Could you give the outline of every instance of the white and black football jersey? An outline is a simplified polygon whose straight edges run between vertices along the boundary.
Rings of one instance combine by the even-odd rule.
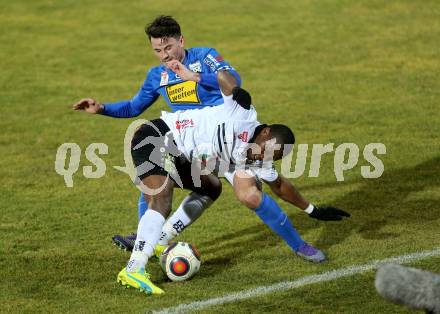
[[[188,160],[193,161],[195,158],[205,165],[211,165],[211,169],[218,175],[222,177],[225,172],[229,172],[237,167],[241,169],[245,168],[254,175],[266,181],[274,181],[279,175],[272,166],[272,162],[268,163],[255,163],[249,164],[246,158],[246,153],[250,145],[249,140],[253,137],[255,130],[260,124],[257,119],[257,112],[251,104],[250,109],[245,109],[230,96],[222,95],[224,100],[224,104],[214,107],[209,107],[197,110],[178,111],[173,113],[166,112],[162,112],[161,119],[165,121],[172,133],[177,146],[179,150]]]

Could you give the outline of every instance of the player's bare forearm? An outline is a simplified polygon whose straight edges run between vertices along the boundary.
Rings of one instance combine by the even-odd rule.
[[[306,200],[294,186],[286,179],[280,175],[275,181],[271,182],[266,182],[270,187],[273,192],[279,197],[284,200],[303,210],[307,208],[310,203]]]
[[[306,212],[312,218],[325,221],[339,221],[345,218],[351,217],[349,213],[343,210],[333,207],[329,206],[323,207],[318,207],[313,205],[308,202],[290,182],[281,176],[280,176],[273,182],[266,182],[270,186],[272,190],[277,196],[286,201],[298,207]]]
[[[238,86],[237,81],[233,74],[227,71],[218,71],[217,78],[218,82],[222,93],[227,96],[231,95],[234,87]]]

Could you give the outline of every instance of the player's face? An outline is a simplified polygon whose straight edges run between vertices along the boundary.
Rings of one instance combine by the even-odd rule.
[[[183,61],[185,55],[184,44],[184,39],[181,35],[180,38],[169,37],[159,38],[151,38],[151,44],[154,52],[156,56],[157,56],[161,63],[165,64],[165,63],[173,60],[177,60],[181,62]]]
[[[259,137],[255,141],[255,145],[251,145],[247,152],[247,157],[248,161],[257,161],[270,160],[274,161],[282,159],[283,155],[283,147],[276,143],[276,138]]]

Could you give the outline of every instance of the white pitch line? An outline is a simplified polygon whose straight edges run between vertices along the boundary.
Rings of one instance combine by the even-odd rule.
[[[378,268],[380,265],[388,263],[403,264],[412,262],[431,257],[440,256],[440,247],[433,250],[421,252],[378,260],[374,260],[369,263],[361,265],[354,265],[330,271],[320,274],[310,275],[296,280],[277,283],[272,285],[264,286],[237,292],[220,297],[208,299],[203,301],[197,301],[172,307],[166,308],[156,311],[152,311],[153,314],[161,314],[184,313],[189,311],[205,309],[212,306],[235,302],[241,300],[268,294],[272,292],[283,291],[301,287],[306,285],[334,280],[340,278],[362,273]]]

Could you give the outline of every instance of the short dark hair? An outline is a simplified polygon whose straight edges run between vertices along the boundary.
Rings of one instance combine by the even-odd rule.
[[[268,126],[270,130],[270,134],[275,138],[276,138],[276,143],[281,145],[288,144],[294,144],[295,142],[295,138],[293,133],[290,128],[285,125],[279,124],[270,124],[272,125],[268,125]]]
[[[150,41],[152,37],[155,38],[173,37],[177,39],[181,36],[181,31],[180,26],[174,18],[170,16],[160,15],[152,22],[145,27],[145,31]]]

